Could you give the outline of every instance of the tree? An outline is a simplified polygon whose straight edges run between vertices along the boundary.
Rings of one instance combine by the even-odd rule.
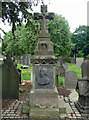
[[[14,32],[16,28],[16,24],[22,25],[21,24],[23,20],[26,22],[32,17],[32,14],[28,12],[28,10],[29,8],[32,12],[32,5],[37,6],[40,1],[43,3],[43,0],[32,0],[34,1],[28,0],[24,0],[24,2],[21,2],[17,0],[16,1],[14,0],[9,0],[9,2],[1,2],[0,3],[2,3],[2,22],[5,22],[6,19],[11,26],[12,24],[12,31],[14,38],[15,36]]]
[[[76,29],[72,35],[72,41],[75,45],[75,51],[78,57],[84,57],[82,56],[86,57],[89,53],[89,26],[81,25],[83,26],[80,26],[77,28]]]
[[[16,26],[15,36],[17,37],[13,38],[12,32],[10,31],[4,36],[3,40],[2,51],[8,53],[8,52],[10,53],[14,53],[14,55],[18,56],[19,54],[19,56],[30,53],[31,54],[35,53],[34,52],[34,45],[37,39],[38,34],[35,29],[35,32],[33,28],[30,23],[30,26],[27,26],[23,24],[22,26]],[[35,23],[34,25],[36,25]]]
[[[73,47],[73,45],[71,41],[71,33],[70,32],[68,23],[66,19],[60,15],[55,14],[55,16],[54,21],[49,21],[48,27],[49,26],[48,28],[52,42],[54,43],[54,48],[55,54],[57,57],[61,56],[66,57],[70,55],[71,50]]]
[[[22,26],[17,26],[17,28],[15,32],[15,34],[16,38],[14,40],[12,35],[11,32],[9,32],[5,35],[3,43],[4,47],[3,46],[3,51],[10,52],[10,53],[14,52],[17,55],[26,54],[24,53],[29,53],[33,54],[34,49],[35,47],[35,43],[37,39],[39,31],[40,31],[39,23],[40,21],[39,22],[35,21],[32,19],[30,19],[28,23],[29,24],[24,25],[21,27]],[[71,39],[71,33],[70,33],[68,24],[66,20],[60,15],[60,16],[56,14],[55,13],[55,17],[54,21],[48,21],[48,28],[51,40],[54,43],[55,55],[59,57],[60,56],[65,56],[65,57],[69,55],[73,45],[72,46]]]

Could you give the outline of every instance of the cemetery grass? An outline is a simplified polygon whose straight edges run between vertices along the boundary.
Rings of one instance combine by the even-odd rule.
[[[73,71],[77,72],[77,79],[82,77],[82,74],[81,69],[76,69],[76,64],[70,63],[64,63],[67,64],[69,67],[69,71]],[[59,77],[61,76],[58,77],[59,85],[63,85],[64,84],[64,80],[62,76],[62,78]]]
[[[21,80],[31,80],[31,74],[32,66],[27,69],[21,69],[21,66],[23,66],[23,64],[18,64],[17,69],[18,67],[21,71]],[[81,73],[81,69],[76,69],[76,64],[70,63],[64,63],[67,64],[69,67],[69,71],[76,71],[77,73],[77,78],[81,78],[82,77]],[[58,77],[59,83],[59,85],[63,85],[64,84],[64,80],[62,76],[62,78],[59,77],[61,76]]]
[[[32,67],[30,67],[27,69],[21,69],[21,66],[23,66],[23,64],[18,64],[17,69],[18,67],[21,71],[21,80],[31,80],[31,73]]]

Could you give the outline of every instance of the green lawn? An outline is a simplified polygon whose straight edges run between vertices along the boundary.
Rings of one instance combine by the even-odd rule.
[[[30,71],[32,70],[32,66],[30,67],[28,68],[30,69],[23,69],[19,68],[24,64],[18,64],[17,69],[18,67],[21,71],[21,80],[31,80],[31,72]],[[77,78],[78,78],[82,77],[81,73],[81,69],[76,69],[76,64],[69,63],[65,63],[69,66],[69,71],[76,71],[77,73]],[[62,76],[61,79],[59,75],[58,79],[59,81],[59,85],[63,85],[63,81],[64,81]],[[26,73],[26,71],[27,71],[27,72]],[[23,75],[24,75],[24,76],[23,77]]]
[[[18,67],[21,71],[21,80],[31,80],[31,72],[30,72],[32,69],[32,67],[30,67],[27,69],[23,69],[19,68],[24,64],[18,64],[17,69]]]

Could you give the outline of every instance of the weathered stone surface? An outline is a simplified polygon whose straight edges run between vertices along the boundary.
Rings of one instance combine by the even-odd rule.
[[[58,67],[56,67],[56,75],[61,75],[59,76],[65,77],[65,70],[63,66],[61,65]]]
[[[85,117],[87,115],[89,118],[89,74],[88,76],[89,72],[89,62],[87,59],[86,62],[85,60],[81,66],[83,74],[82,72],[82,74],[83,78],[79,78],[78,80],[79,94],[79,99],[77,103],[76,102],[76,106],[81,113],[84,114]]]
[[[89,77],[89,60],[85,60],[82,64],[81,67],[82,73],[82,77]]]
[[[53,66],[42,65],[40,66],[35,66],[35,88],[38,89],[52,89],[53,87],[53,82],[54,78],[53,69],[54,71]]]
[[[75,89],[71,89],[71,93],[70,93],[69,97],[71,101],[76,102],[78,101],[79,96]]]
[[[29,114],[30,117],[47,117],[58,118],[59,113],[58,106],[58,93],[56,89],[55,91],[55,75],[56,77],[55,70],[55,65],[57,62],[57,57],[55,57],[53,48],[53,44],[50,40],[50,35],[49,37],[47,23],[46,19],[53,19],[53,13],[47,13],[47,7],[46,5],[42,5],[41,8],[41,14],[37,13],[34,14],[34,17],[36,20],[41,19],[41,29],[38,40],[35,47],[35,51],[33,56],[31,56],[31,62],[33,65],[32,76],[33,88],[31,92],[30,93],[29,101],[30,105],[30,109]]]
[[[37,117],[39,118],[35,117],[30,117],[30,120],[59,120],[59,118],[51,117]]]
[[[84,95],[88,94],[89,90],[89,81],[88,83],[89,79],[89,78],[85,77],[86,78],[79,78],[78,81],[79,93],[81,95],[86,96]]]
[[[59,114],[59,112],[58,108],[31,108],[29,115],[31,117],[40,117],[38,118],[43,117],[53,117],[58,118]]]
[[[56,64],[58,59],[54,55],[53,43],[50,41],[50,36],[49,38],[47,23],[46,19],[53,19],[53,15],[54,17],[53,13],[49,13],[47,16],[47,10],[44,10],[48,8],[46,7],[48,6],[45,5],[41,6],[41,9],[43,9],[41,14],[37,13],[36,12],[34,17],[36,20],[41,19],[41,29],[38,40],[36,44],[35,51],[33,56],[31,56],[31,62],[34,64]]]
[[[46,106],[51,107],[49,106],[58,107],[58,94],[57,90],[47,89],[42,90],[44,89],[35,89],[35,91],[31,91],[30,94],[30,106],[32,107],[36,107],[38,105],[42,106]]]
[[[65,87],[68,88],[74,88],[75,90],[77,83],[77,72],[73,71],[67,71],[65,74]]]
[[[19,77],[20,79],[18,71],[13,62],[8,55],[2,66],[2,97],[5,98],[12,98],[16,99],[19,98],[19,84],[20,80]]]
[[[81,69],[81,64],[83,63],[84,59],[85,58],[76,58],[76,69]]]
[[[69,69],[68,65],[64,65],[65,71],[68,71]]]
[[[61,114],[65,114],[66,113],[66,109],[64,100],[62,98],[58,97],[58,103],[59,113]]]

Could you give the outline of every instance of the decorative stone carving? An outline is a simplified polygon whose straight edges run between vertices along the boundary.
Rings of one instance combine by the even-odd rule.
[[[31,58],[31,63],[33,64],[32,77],[33,84],[33,88],[30,93],[30,99],[29,97],[30,107],[29,106],[30,110],[27,114],[29,114],[30,117],[37,116],[35,115],[39,116],[48,117],[46,116],[56,117],[58,118],[59,111],[58,106],[58,92],[56,88],[55,90],[55,81],[56,75],[55,71],[56,67],[55,65],[57,62],[57,57],[55,57],[54,53],[53,44],[50,40],[50,37],[48,33],[47,23],[46,19],[53,19],[54,15],[53,13],[47,13],[47,7],[46,5],[42,5],[41,8],[41,14],[37,13],[34,14],[34,19],[37,20],[41,19],[41,29],[35,49],[34,54]],[[44,108],[44,106],[48,107],[46,111]],[[36,106],[41,106],[41,108],[35,109],[38,107]],[[27,112],[28,110],[28,105],[27,107]],[[49,109],[52,108],[53,106],[53,109]],[[24,114],[26,114],[25,111]],[[47,111],[46,113],[44,112]]]

